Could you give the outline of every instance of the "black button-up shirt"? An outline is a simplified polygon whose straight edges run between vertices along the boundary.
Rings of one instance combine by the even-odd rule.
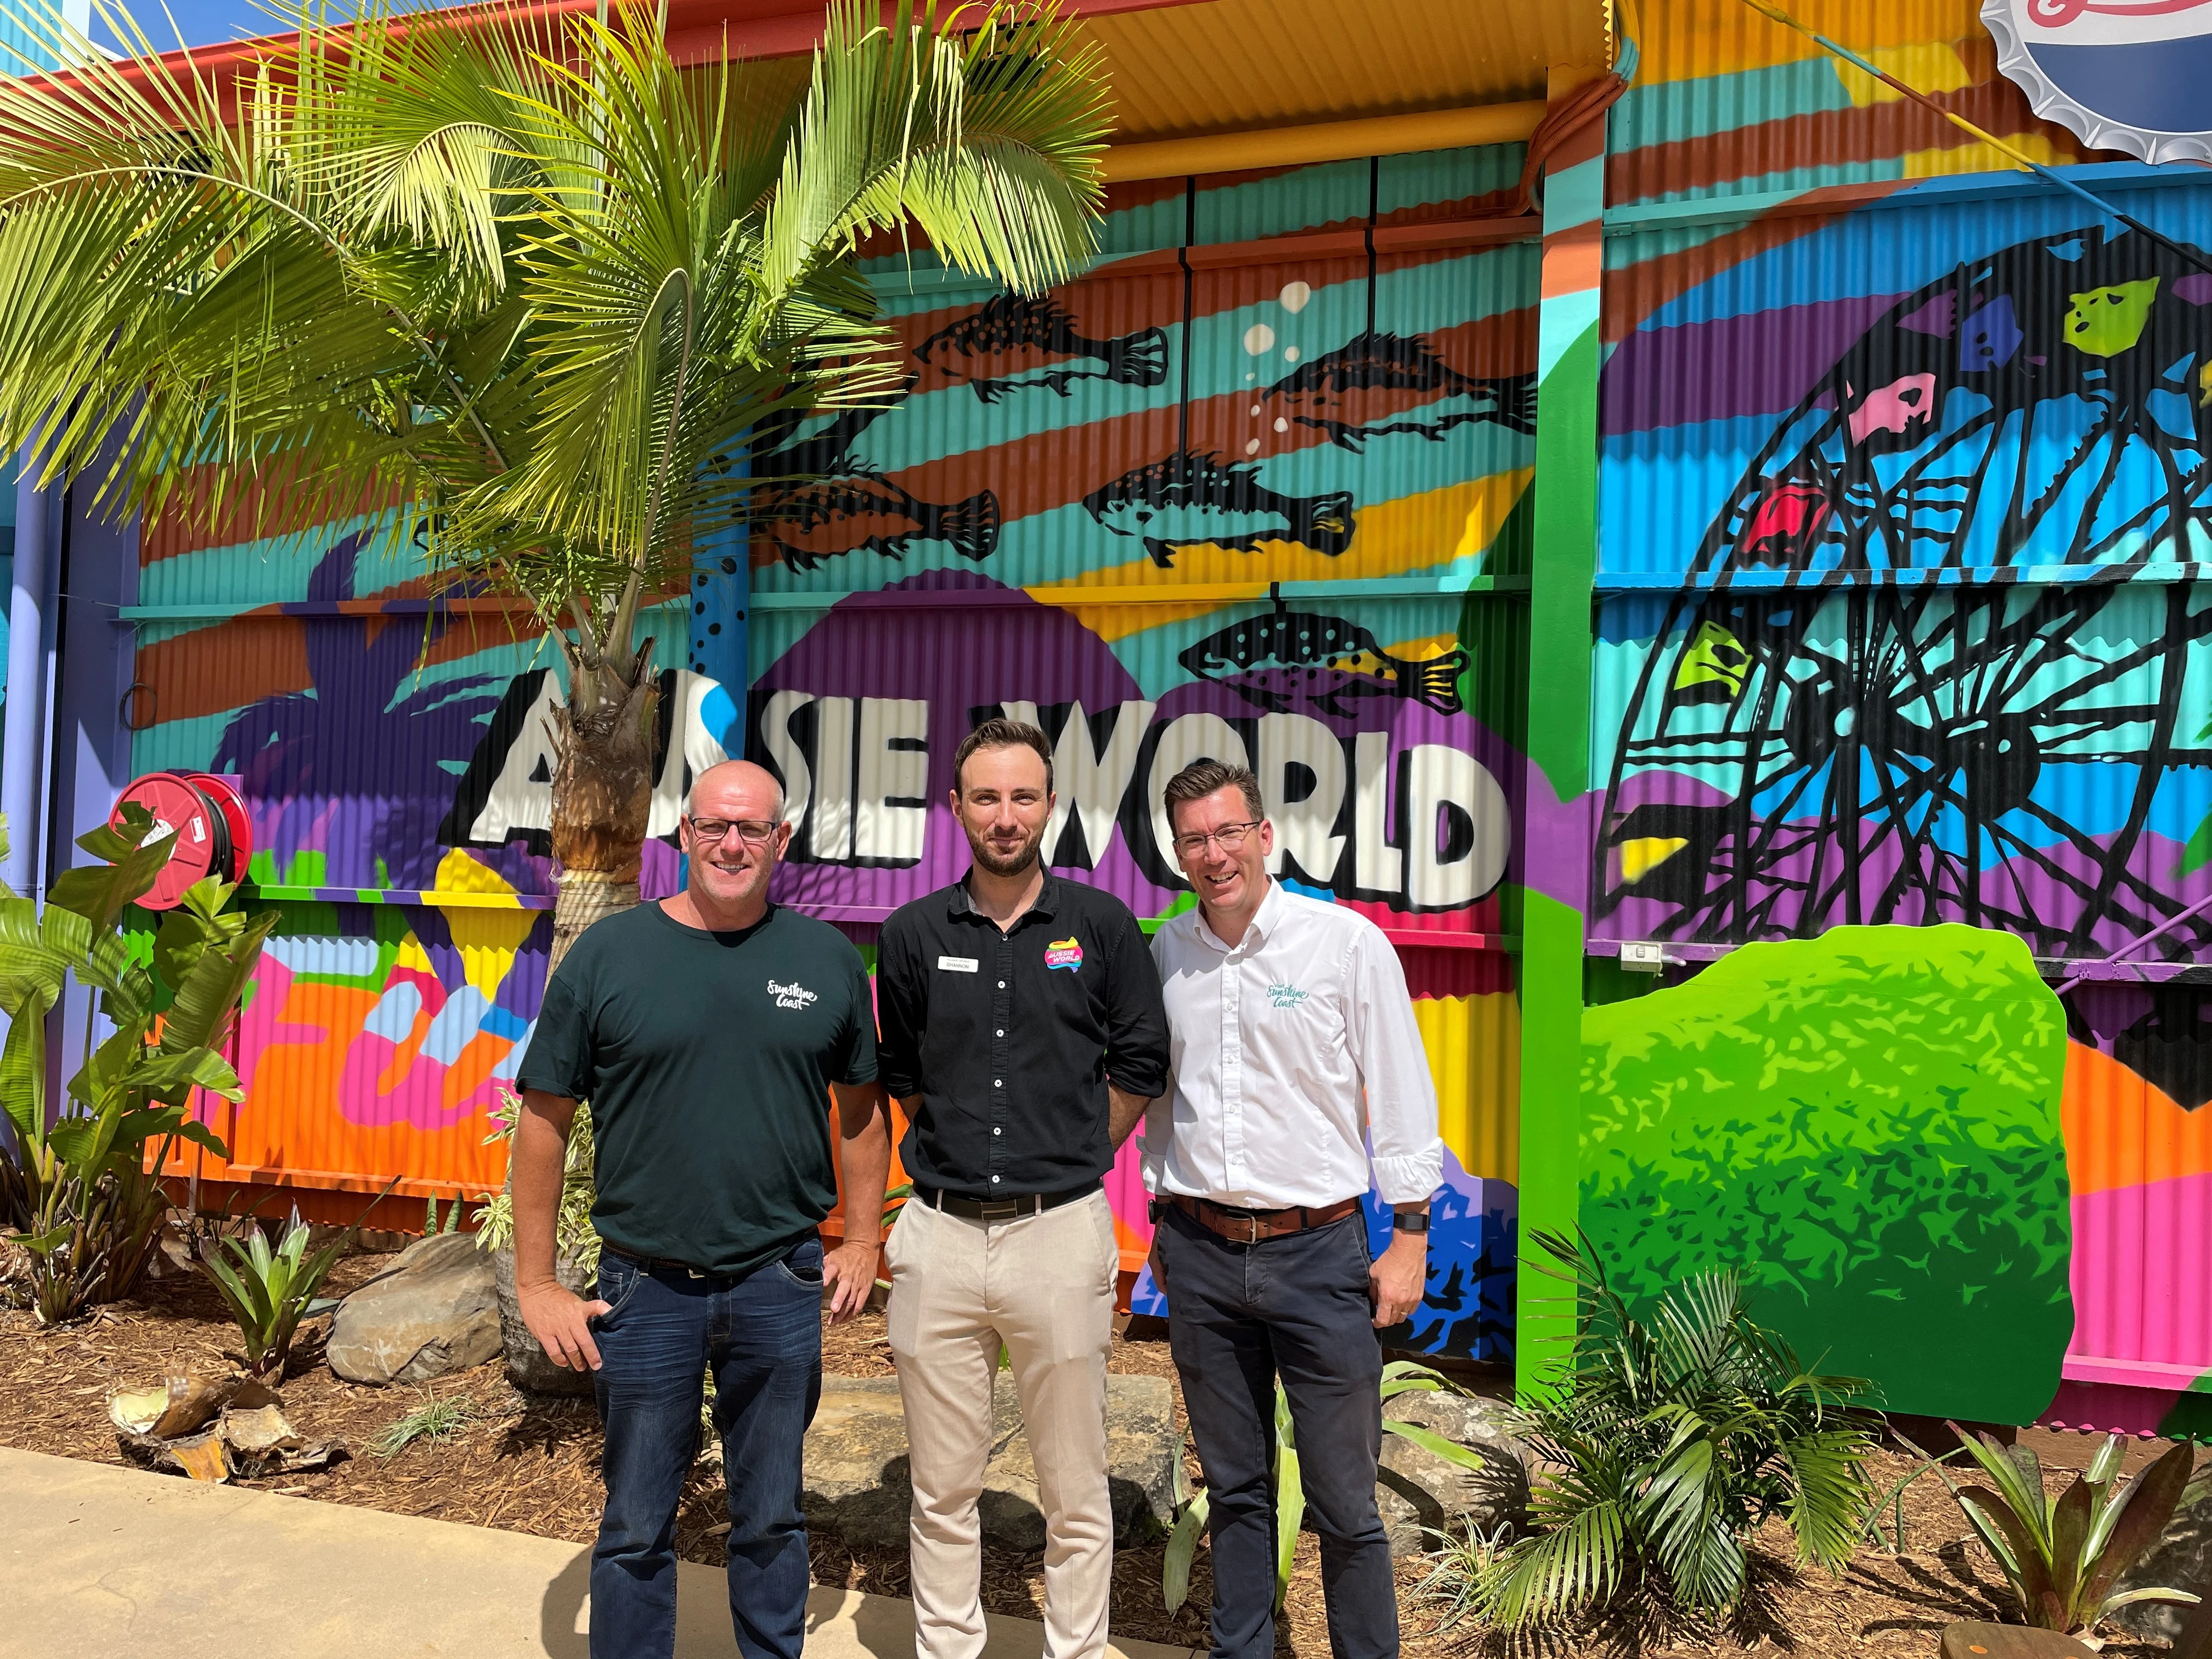
[[[1142,930],[1127,908],[1110,895],[1047,875],[1036,902],[1005,932],[972,907],[964,881],[902,906],[884,924],[878,942],[879,1077],[892,1097],[913,1099],[900,1157],[911,1180],[956,1194],[987,1199],[1067,1191],[1102,1177],[1113,1165],[1108,1083],[1137,1097],[1156,1097],[1166,1089],[1168,1040],[1159,977]]]

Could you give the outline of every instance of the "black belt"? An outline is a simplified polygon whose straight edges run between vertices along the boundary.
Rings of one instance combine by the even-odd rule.
[[[912,1183],[913,1195],[928,1206],[961,1218],[991,1222],[1007,1220],[1042,1212],[1085,1198],[1103,1189],[1103,1181],[1095,1179],[1081,1186],[1059,1193],[1022,1194],[1000,1199],[983,1200],[948,1194],[918,1182]]]
[[[644,1269],[682,1273],[693,1279],[734,1280],[738,1275],[700,1269],[686,1262],[643,1255],[602,1241],[602,1253],[611,1254]]]

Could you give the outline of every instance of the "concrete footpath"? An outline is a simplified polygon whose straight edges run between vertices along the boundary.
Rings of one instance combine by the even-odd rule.
[[[155,1654],[169,1659],[261,1653],[295,1659],[407,1659],[451,1655],[459,1659],[587,1659],[587,1547],[0,1449],[0,1655],[8,1659],[88,1659]],[[845,1590],[816,1589],[809,1603],[808,1659],[912,1659],[911,1603]],[[723,1574],[716,1568],[684,1564],[679,1571],[679,1659],[726,1659],[735,1654]],[[984,1659],[1036,1659],[1042,1649],[1041,1624],[993,1616]],[[1109,1650],[1129,1659],[1189,1659],[1188,1650],[1127,1641]]]

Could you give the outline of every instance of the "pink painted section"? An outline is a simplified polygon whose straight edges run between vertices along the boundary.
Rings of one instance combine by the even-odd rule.
[[[2147,1437],[2156,1437],[2161,1421],[2181,1395],[2178,1390],[2161,1390],[2069,1379],[2062,1382],[2057,1396],[2039,1423],[2042,1426],[2099,1433],[2115,1433]]]
[[[2198,1174],[2075,1195],[2071,1202],[2073,1236],[2071,1279],[2077,1324],[2063,1370],[2068,1380],[2172,1393],[2185,1389],[2208,1370],[2207,1355],[2212,1353],[2212,1255],[2203,1246],[2212,1236],[2212,1174]]]

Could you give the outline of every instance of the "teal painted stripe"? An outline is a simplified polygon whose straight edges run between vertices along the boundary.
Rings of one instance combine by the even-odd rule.
[[[1538,383],[1540,391],[1540,423],[1542,419],[1540,397],[1560,360],[1586,335],[1596,330],[1600,311],[1600,289],[1594,288],[1549,297],[1540,301],[1538,348]]]
[[[1632,86],[1611,111],[1609,149],[1617,157],[1649,146],[1707,138],[1742,128],[1796,115],[1851,108],[1851,100],[1828,59],[1818,58],[1667,83]]]
[[[1619,207],[1657,205],[1681,203],[1722,204],[1741,196],[1789,196],[1823,188],[1901,180],[1906,176],[1902,158],[1886,159],[1805,167],[1744,176],[1697,189],[1660,192],[1615,204]]]
[[[1571,226],[1601,218],[1604,204],[1606,157],[1601,155],[1555,172],[1547,171],[1544,189],[1544,231],[1548,235]]]
[[[1516,185],[1527,152],[1525,144],[1509,144],[1466,148],[1382,157],[1376,170],[1376,208],[1379,217],[1436,203],[1455,202],[1469,196],[1483,196]]]
[[[214,603],[239,610],[307,599],[309,579],[319,560],[338,542],[359,531],[379,529],[386,515],[360,515],[286,534],[206,549],[157,560],[142,569],[139,603],[149,606]],[[424,573],[424,562],[412,544],[395,548],[390,537],[374,533],[356,560],[356,592],[367,594],[417,578]]]

